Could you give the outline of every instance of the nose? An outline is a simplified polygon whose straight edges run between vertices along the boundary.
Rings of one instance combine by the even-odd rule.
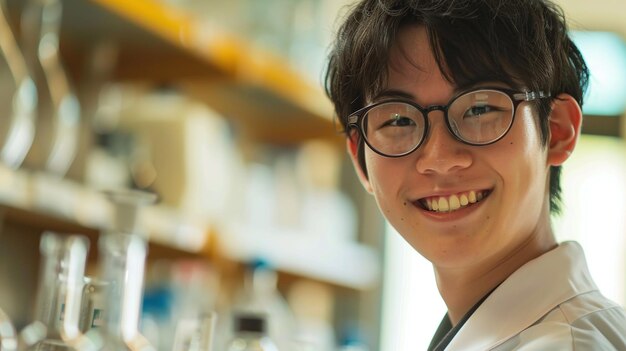
[[[461,170],[469,167],[472,163],[472,156],[467,146],[456,139],[447,128],[442,111],[434,111],[429,114],[430,130],[423,143],[417,151],[418,157],[416,164],[417,171],[423,174],[445,174]]]

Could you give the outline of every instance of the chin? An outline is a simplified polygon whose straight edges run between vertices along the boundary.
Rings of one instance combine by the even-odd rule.
[[[462,235],[448,235],[447,240],[432,240],[427,243],[422,242],[418,243],[407,240],[417,252],[429,261],[435,266],[439,267],[460,268],[465,268],[481,261],[489,253],[484,251],[489,247],[484,243],[474,240],[481,234],[464,232]],[[439,236],[447,234],[436,234]]]

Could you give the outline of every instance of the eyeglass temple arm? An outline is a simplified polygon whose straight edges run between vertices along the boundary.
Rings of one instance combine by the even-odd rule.
[[[530,101],[543,98],[547,98],[551,95],[542,91],[537,91],[539,92],[525,92],[517,93],[513,94],[513,98],[516,100],[523,101]]]

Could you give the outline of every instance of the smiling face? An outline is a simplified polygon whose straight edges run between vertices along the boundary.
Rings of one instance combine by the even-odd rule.
[[[365,158],[368,177],[360,176],[366,187],[375,197],[379,207],[392,226],[421,254],[439,268],[463,268],[497,264],[509,258],[531,241],[543,241],[552,236],[549,223],[548,179],[549,173],[548,148],[542,145],[533,110],[528,102],[518,106],[513,125],[507,135],[494,144],[483,146],[471,146],[459,142],[448,131],[441,110],[429,113],[430,130],[421,146],[411,154],[398,158],[383,157],[365,146]],[[430,49],[426,30],[420,26],[406,26],[400,32],[390,54],[387,84],[383,92],[384,98],[400,94],[411,99],[422,106],[445,105],[457,92],[456,87],[443,77]],[[356,154],[353,146],[351,154],[356,164]],[[495,86],[498,82],[485,82],[484,85]],[[380,96],[369,101],[374,102],[380,100]]]

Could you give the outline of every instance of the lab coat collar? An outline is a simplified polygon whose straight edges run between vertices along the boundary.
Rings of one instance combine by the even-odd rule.
[[[482,351],[490,349],[504,342],[534,324],[550,311],[560,304],[580,294],[597,290],[588,270],[583,251],[580,245],[575,242],[564,242],[554,249],[531,261],[522,266],[508,278],[486,299],[465,324],[447,347],[445,351]]]

